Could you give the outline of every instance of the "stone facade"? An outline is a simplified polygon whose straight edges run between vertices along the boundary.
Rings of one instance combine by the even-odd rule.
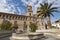
[[[4,19],[10,21],[13,25],[16,20],[18,25],[21,29],[24,23],[25,21],[28,26],[29,23],[27,22],[33,22],[34,18],[35,19],[37,18],[30,16],[32,17],[28,16],[20,15],[14,14],[4,13],[0,12],[0,25],[2,23]]]
[[[0,24],[3,22],[4,19],[10,21],[11,23],[14,24],[15,21],[17,21],[17,23],[20,30],[23,30],[24,22],[26,22],[27,26],[29,26],[30,22],[37,22],[38,27],[40,28],[40,27],[43,27],[40,25],[41,24],[41,21],[40,20],[41,20],[41,18],[34,17],[32,13],[33,13],[32,8],[31,6],[27,6],[27,13],[25,17],[24,15],[18,15],[18,14],[9,14],[9,13],[3,13],[3,12],[0,12]],[[27,30],[29,30],[28,28],[30,27],[27,27]],[[37,20],[39,21],[37,22]],[[40,19],[40,20],[39,20]],[[39,23],[38,22],[39,22]],[[38,24],[39,24],[39,25]]]

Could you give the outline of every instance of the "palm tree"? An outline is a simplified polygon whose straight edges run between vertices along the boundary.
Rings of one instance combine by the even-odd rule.
[[[41,9],[39,14],[37,15],[40,16],[42,15],[42,17],[46,18],[47,22],[47,27],[50,28],[51,28],[51,24],[50,17],[51,15],[54,16],[52,13],[53,12],[60,12],[56,9],[58,9],[58,7],[53,7],[53,3],[47,4],[49,3],[44,3],[39,5],[41,6],[40,9]]]

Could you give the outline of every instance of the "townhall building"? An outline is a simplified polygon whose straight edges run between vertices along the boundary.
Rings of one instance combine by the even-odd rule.
[[[26,16],[24,15],[12,14],[1,12],[0,13],[0,25],[2,23],[4,19],[10,21],[13,25],[16,21],[18,25],[18,28],[21,30],[23,30],[24,23],[28,24],[26,25],[29,26],[30,24],[30,22],[37,22],[38,29],[40,29],[44,27],[41,25],[45,25],[43,23],[43,19],[40,17],[36,17],[36,14],[34,17],[33,13],[32,8],[29,4],[27,7],[27,11]],[[39,12],[40,11],[38,7],[37,11]],[[28,28],[27,26],[27,30]]]

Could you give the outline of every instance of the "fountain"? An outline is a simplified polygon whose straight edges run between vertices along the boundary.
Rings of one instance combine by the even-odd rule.
[[[44,37],[43,33],[34,32],[30,32],[29,30],[29,26],[27,26],[27,29],[23,30],[24,31],[18,30],[17,29],[16,33],[12,33],[12,37],[9,38],[12,40],[38,40],[42,38],[43,37]]]
[[[43,34],[41,33],[27,33],[19,34],[13,33],[11,39],[12,40],[37,40],[43,37]]]

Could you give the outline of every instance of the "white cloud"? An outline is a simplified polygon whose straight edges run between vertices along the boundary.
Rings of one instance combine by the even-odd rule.
[[[33,11],[35,14],[37,9],[36,8],[41,4],[39,3],[43,3],[43,0],[30,0],[26,1],[28,0],[20,0],[26,5],[31,5],[32,6],[34,11]],[[60,0],[44,0],[45,1],[49,2],[47,3],[52,3],[53,2],[58,4],[56,5],[56,4],[52,6],[55,6],[59,6],[60,8],[60,3],[59,5],[60,1]],[[37,3],[37,1],[38,1],[38,2]],[[35,5],[35,3],[36,3],[36,4]]]
[[[18,6],[17,8],[19,12],[18,14],[21,15],[21,10]]]
[[[42,4],[42,0],[27,0],[29,1],[25,0],[20,0],[26,5],[31,5],[32,6],[34,11],[32,12],[35,13],[36,13],[36,9],[37,11],[36,7],[38,7],[41,2]],[[35,3],[36,3],[36,4],[35,5]]]
[[[48,0],[49,3],[51,3],[55,1],[56,0]]]
[[[18,9],[19,13],[21,14],[22,12],[21,12],[21,8],[18,7],[14,7],[18,5],[13,3],[8,4],[7,0],[0,0],[0,12],[7,12],[7,13],[13,13],[16,12],[16,8]],[[27,0],[21,0],[24,4],[23,4],[25,7],[26,5],[31,5],[33,7],[33,10],[34,10],[33,13],[36,13],[37,8],[40,5],[40,3],[42,3],[43,2],[43,0],[29,0],[27,1]],[[60,0],[45,0],[45,1],[48,1],[48,3],[52,3],[52,2],[55,2],[55,5],[52,6],[59,6],[60,7]],[[12,1],[12,0],[8,0],[8,1]],[[57,5],[56,5],[57,4]]]
[[[0,12],[12,13],[16,12],[16,8],[15,5],[10,3],[9,5],[7,1],[8,0],[0,0]],[[18,8],[18,10],[19,10],[19,9]]]
[[[6,0],[0,0],[0,12],[2,12],[13,13],[13,11],[11,11],[11,9],[12,5],[8,6],[10,5],[8,5]],[[13,7],[14,9],[14,6]]]

